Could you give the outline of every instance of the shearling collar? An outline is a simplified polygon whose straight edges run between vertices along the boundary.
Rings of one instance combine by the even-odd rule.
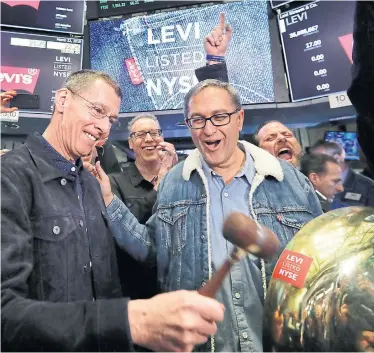
[[[245,141],[239,141],[239,143],[243,145],[246,151],[250,153],[252,157],[254,162],[254,166],[256,173],[265,177],[268,176],[272,176],[278,180],[278,181],[282,181],[284,177],[283,169],[278,159],[266,151],[256,146]],[[194,170],[198,170],[202,168],[201,158],[200,160],[201,155],[197,148],[186,158],[183,168],[183,177],[187,182],[190,178],[191,174]]]

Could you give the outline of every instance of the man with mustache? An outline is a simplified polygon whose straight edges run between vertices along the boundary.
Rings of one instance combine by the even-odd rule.
[[[295,137],[292,131],[279,121],[273,120],[261,124],[257,129],[254,135],[254,143],[267,151],[273,155],[288,162],[294,166],[299,168],[299,161],[302,154],[302,149],[300,144]],[[217,79],[226,82],[230,81],[228,79],[227,67],[225,61],[225,56],[232,33],[231,25],[225,24],[225,16],[221,12],[220,19],[220,24],[213,29],[209,35],[205,38],[204,47],[207,54],[207,65],[196,70],[195,73],[199,81],[210,79]]]
[[[1,330],[1,351],[132,351],[135,344],[157,351],[191,351],[195,345],[206,342],[209,336],[216,332],[216,322],[223,319],[224,307],[216,301],[199,295],[195,292],[181,291],[159,295],[147,300],[131,300],[122,297],[112,235],[108,227],[109,220],[97,180],[83,166],[82,157],[90,154],[95,146],[102,145],[108,136],[111,129],[118,125],[118,116],[122,94],[119,85],[106,74],[89,70],[83,70],[71,74],[62,88],[56,92],[55,107],[50,123],[43,135],[35,134],[29,136],[25,144],[1,157],[1,293],[2,297]]]

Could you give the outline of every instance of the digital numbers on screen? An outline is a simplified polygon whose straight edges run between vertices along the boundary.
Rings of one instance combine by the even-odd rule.
[[[353,38],[352,33],[355,2],[351,1],[338,2],[321,0],[278,14],[279,27],[281,32],[283,48],[286,59],[289,82],[293,101],[323,96],[331,93],[344,91],[348,88],[351,78],[351,73]]]

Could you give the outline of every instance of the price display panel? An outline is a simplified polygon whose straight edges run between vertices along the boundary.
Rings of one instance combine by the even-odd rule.
[[[333,93],[345,91],[349,87],[351,80],[351,74],[353,39],[353,18],[355,6],[355,1],[316,1],[278,15],[278,20],[286,63],[288,77],[292,101],[297,101],[325,96]]]

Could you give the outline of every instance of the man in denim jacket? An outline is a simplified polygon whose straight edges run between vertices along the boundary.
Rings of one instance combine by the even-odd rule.
[[[278,236],[283,248],[303,225],[322,213],[319,202],[308,179],[288,163],[277,159],[267,152],[245,141],[237,141],[245,119],[239,96],[230,84],[215,80],[200,81],[185,97],[185,117],[197,149],[182,163],[175,166],[161,181],[154,213],[146,225],[141,225],[122,202],[111,193],[108,179],[101,168],[97,168],[104,198],[110,218],[112,230],[119,245],[139,261],[157,265],[160,288],[164,291],[183,289],[196,290],[206,282],[224,261],[233,246],[222,237],[222,226],[224,219],[233,211],[240,211],[273,230]],[[221,351],[262,351],[262,329],[263,301],[266,291],[267,280],[277,260],[267,264],[261,259],[249,255],[244,260],[234,266],[216,297],[226,306],[224,322],[218,325],[217,335],[210,340],[209,346],[199,347],[204,350]]]

